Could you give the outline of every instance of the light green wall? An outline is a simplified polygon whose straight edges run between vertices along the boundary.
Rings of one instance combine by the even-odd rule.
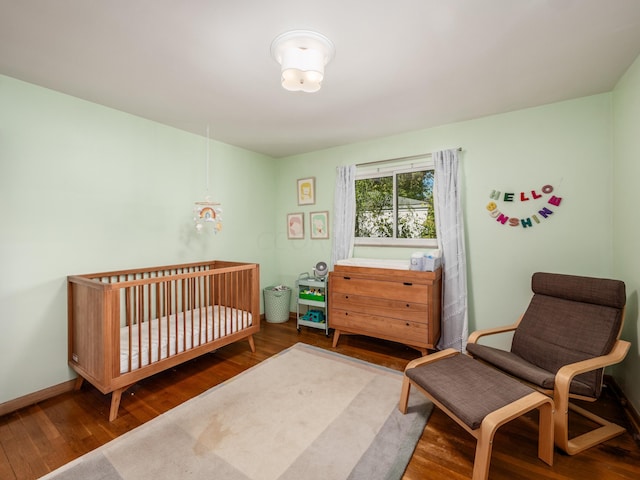
[[[66,365],[66,274],[216,258],[260,262],[263,285],[281,283],[292,286],[300,272],[310,272],[316,261],[330,261],[331,240],[309,240],[308,212],[328,210],[332,219],[335,166],[411,155],[460,146],[469,274],[470,330],[505,324],[516,319],[530,298],[529,283],[532,272],[542,270],[600,276],[620,275],[627,282],[632,301],[638,286],[633,277],[639,256],[633,249],[636,224],[624,220],[633,217],[633,181],[639,149],[631,130],[638,123],[638,63],[615,92],[523,110],[275,160],[212,140],[212,190],[224,206],[224,234],[209,238],[196,235],[191,226],[191,203],[203,194],[205,145],[203,138],[0,75],[0,213],[4,221],[0,233],[0,287],[1,323],[0,403],[62,382],[72,377]],[[485,210],[492,190],[519,192],[539,189],[549,183],[563,201],[550,218],[528,229],[501,226]],[[618,373],[627,384],[636,407],[640,404],[633,377],[637,378],[637,292],[632,326],[625,331],[635,339],[635,365]],[[316,205],[297,206],[296,179],[310,176],[316,179]],[[286,239],[286,213],[305,213],[305,240]],[[356,255],[407,259],[414,249],[357,249]],[[498,204],[500,209],[514,216],[531,216],[529,203]],[[612,97],[616,107],[616,140],[624,138],[616,154],[616,175],[613,189],[613,146]],[[614,270],[614,217],[616,222],[616,261]],[[634,101],[636,108],[618,108]]]
[[[640,114],[640,56],[616,86],[613,95],[615,144],[614,167],[613,211],[614,233],[614,275],[626,283],[628,301],[623,338],[632,341],[632,346],[623,364],[615,370],[616,377],[627,397],[634,405],[637,412],[640,412],[640,337],[638,299],[638,292],[640,288],[640,252],[639,248],[640,228],[638,221],[638,179],[640,179],[640,140],[639,136]]]
[[[211,140],[211,171],[210,190],[224,206],[224,232],[218,236],[197,235],[192,226],[192,204],[205,194],[206,137],[191,134],[0,75],[0,338],[0,403],[61,383],[73,377],[67,366],[66,275],[214,259],[260,262],[264,282],[275,275],[272,210],[275,199],[272,186],[275,179],[273,159]]]
[[[284,159],[278,163],[278,176],[282,186],[276,209],[278,229],[284,237],[286,212],[298,211],[333,210],[333,186],[336,166],[418,154],[446,148],[462,147],[461,164],[469,278],[470,330],[501,325],[515,321],[530,299],[530,277],[534,271],[549,271],[609,277],[612,273],[611,194],[612,166],[611,93],[594,96],[434,128]],[[528,229],[501,226],[489,216],[486,206],[494,189],[503,192],[539,191],[547,184],[552,185],[562,202],[553,215]],[[309,240],[308,233],[305,240],[283,240],[278,251],[281,280],[292,285],[299,272],[308,271],[317,260],[330,260],[330,241]],[[316,175],[318,203],[313,206],[297,207],[295,197],[296,178]],[[356,249],[355,256],[377,256],[389,258],[408,258],[414,249],[381,249]],[[501,210],[514,216],[528,216],[538,211],[524,202],[498,203]],[[496,344],[506,344],[509,339],[502,339]]]

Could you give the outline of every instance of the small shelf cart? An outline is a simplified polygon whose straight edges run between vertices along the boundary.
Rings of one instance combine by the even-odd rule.
[[[300,333],[301,326],[305,326],[324,330],[326,335],[329,336],[329,328],[327,314],[327,277],[312,277],[307,273],[301,273],[296,281],[297,301],[297,329]]]

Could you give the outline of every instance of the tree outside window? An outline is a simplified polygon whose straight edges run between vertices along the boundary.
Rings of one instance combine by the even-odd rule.
[[[356,220],[355,235],[357,239],[410,239],[419,240],[436,239],[433,192],[434,182],[434,172],[431,168],[400,172],[389,172],[375,176],[369,176],[357,179],[355,184],[356,194]]]

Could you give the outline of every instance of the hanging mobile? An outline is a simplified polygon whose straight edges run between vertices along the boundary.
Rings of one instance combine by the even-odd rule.
[[[210,199],[209,192],[209,159],[210,155],[209,150],[209,126],[207,126],[206,162],[205,168],[206,172],[206,191],[204,200],[195,202],[193,210],[194,214],[193,218],[196,231],[201,232],[209,226],[215,234],[222,230],[222,211],[221,204]]]

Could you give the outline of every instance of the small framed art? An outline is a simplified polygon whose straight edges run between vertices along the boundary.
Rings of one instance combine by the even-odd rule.
[[[329,215],[328,211],[322,211],[318,212],[310,212],[310,237],[313,239],[328,239],[329,237],[328,215]]]
[[[287,216],[287,239],[304,239],[304,213],[288,213]]]
[[[298,205],[311,205],[315,204],[315,177],[308,177],[308,178],[297,179],[297,191]]]

